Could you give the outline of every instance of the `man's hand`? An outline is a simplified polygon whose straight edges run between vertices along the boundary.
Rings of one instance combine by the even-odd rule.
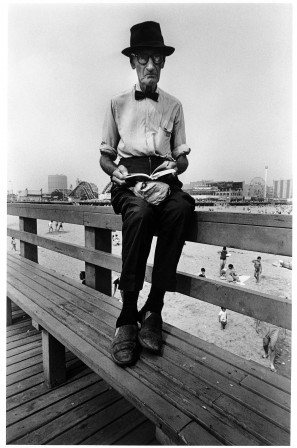
[[[182,156],[178,157],[177,161],[166,161],[161,164],[155,171],[156,172],[162,170],[174,168],[176,172],[176,174],[181,174],[186,170],[188,166],[188,162],[187,157],[186,155],[180,155]]]
[[[102,154],[100,158],[100,164],[104,172],[110,176],[111,180],[117,184],[118,185],[124,185],[125,183],[125,177],[127,176],[128,172],[126,168],[122,165],[117,166],[114,162],[112,157],[111,156],[106,154]]]
[[[128,171],[126,167],[122,165],[119,165],[113,172],[111,176],[111,180],[116,183],[116,184],[121,186],[125,184],[125,179],[128,174]]]
[[[173,169],[177,170],[177,163],[174,161],[164,161],[163,163],[154,170],[154,172],[157,172],[168,169]]]

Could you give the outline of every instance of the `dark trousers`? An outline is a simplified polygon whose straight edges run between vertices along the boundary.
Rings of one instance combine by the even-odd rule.
[[[126,291],[138,291],[142,289],[144,280],[147,259],[149,254],[153,237],[156,231],[158,235],[152,275],[152,285],[165,291],[174,291],[176,286],[176,271],[178,263],[195,207],[195,200],[177,185],[171,185],[171,194],[159,205],[152,205],[142,199],[135,196],[133,192],[124,187],[114,186],[112,190],[112,204],[116,213],[121,213],[123,222],[122,233],[122,270],[119,289]]]

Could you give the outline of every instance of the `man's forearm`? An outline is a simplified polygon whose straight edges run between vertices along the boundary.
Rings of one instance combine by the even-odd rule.
[[[108,156],[104,154],[102,154],[100,158],[100,165],[104,172],[110,176],[112,176],[112,174],[117,168],[117,166],[112,159]]]
[[[176,160],[177,168],[177,173],[180,174],[181,174],[186,171],[186,170],[188,166],[188,160],[186,155],[182,155]]]
[[[116,165],[110,156],[106,155],[107,154],[102,154],[100,158],[100,165],[104,172],[110,176],[112,181],[121,186],[121,185],[125,185],[125,179],[128,174],[128,171],[126,167],[122,165]]]

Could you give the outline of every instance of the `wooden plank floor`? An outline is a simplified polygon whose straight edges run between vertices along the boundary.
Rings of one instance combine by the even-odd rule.
[[[155,430],[154,425],[96,374],[69,352],[66,353],[67,365],[67,382],[63,385],[50,390],[43,384],[41,333],[32,327],[30,319],[19,309],[13,306],[13,321],[11,326],[7,327],[7,401],[7,444],[62,445],[160,445],[155,438]]]

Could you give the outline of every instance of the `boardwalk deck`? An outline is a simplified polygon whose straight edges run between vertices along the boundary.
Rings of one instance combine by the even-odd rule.
[[[44,384],[42,360],[41,333],[34,329],[29,318],[20,310],[14,307],[13,312],[13,322],[7,329],[7,444],[36,444],[75,445],[79,444],[90,445],[159,445],[155,437],[155,426],[97,375],[88,368],[79,360],[68,351],[66,355],[67,363],[67,382],[61,386],[49,390]]]

